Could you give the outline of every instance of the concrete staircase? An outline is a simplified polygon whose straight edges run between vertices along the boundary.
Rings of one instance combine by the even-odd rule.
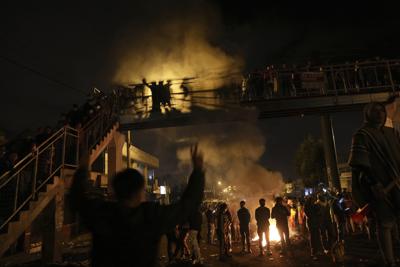
[[[89,164],[92,164],[99,156],[102,152],[108,145],[113,138],[119,127],[119,123],[118,122],[114,124],[114,125],[107,133],[102,139],[90,152]]]
[[[2,229],[2,233],[0,233],[0,257],[10,248],[27,229],[39,215],[55,197],[59,193],[64,194],[64,190],[70,187],[75,169],[68,169],[66,168],[61,170],[62,179],[58,176],[54,176],[41,192],[39,192],[36,199],[31,201],[17,214],[15,219],[8,224],[5,229]],[[97,159],[102,152],[108,145],[113,138],[118,129],[119,125],[117,122],[104,136],[98,144],[90,151],[89,162],[91,164]]]
[[[8,225],[5,233],[0,234],[0,256],[4,254],[18,239],[44,209],[53,199],[60,190],[63,190],[63,184],[61,180],[58,176],[51,178],[54,180],[45,186],[45,191],[39,192],[36,199],[29,202],[26,210],[20,211],[18,215],[16,220],[10,222]]]

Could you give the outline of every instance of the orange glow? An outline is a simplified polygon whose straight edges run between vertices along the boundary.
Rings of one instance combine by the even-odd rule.
[[[270,219],[270,228],[269,226],[270,240],[272,242],[278,242],[281,240],[279,234],[278,230],[276,226],[276,222],[274,219]],[[265,236],[265,234],[263,235],[262,246],[265,247],[266,247],[267,243]],[[253,238],[252,241],[258,241],[259,239],[259,237],[257,233],[256,233]]]

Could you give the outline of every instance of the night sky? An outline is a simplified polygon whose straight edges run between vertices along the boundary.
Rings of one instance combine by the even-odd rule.
[[[0,129],[14,135],[26,129],[33,129],[42,125],[54,125],[61,113],[69,110],[73,103],[83,103],[86,91],[94,86],[107,91],[113,88],[115,71],[119,63],[120,50],[127,40],[141,41],[141,37],[149,28],[156,33],[158,25],[169,19],[185,18],[192,13],[208,16],[212,13],[213,33],[207,41],[233,55],[238,55],[246,62],[242,70],[248,70],[272,63],[300,63],[309,60],[316,62],[342,62],[349,60],[379,56],[398,59],[400,43],[398,9],[379,1],[373,5],[365,2],[354,5],[338,2],[321,2],[317,5],[307,4],[303,0],[285,5],[279,1],[241,1],[237,4],[230,0],[212,1],[173,1],[151,0],[146,1],[110,1],[103,3],[92,1],[55,1],[45,5],[35,1],[26,2],[6,1],[2,4],[0,14],[0,68],[1,72],[0,85]],[[293,152],[308,133],[319,137],[319,117],[278,118],[261,121],[259,125],[266,138],[266,153],[261,159],[262,164],[269,168],[281,171],[286,178],[295,176],[293,165]],[[145,150],[159,155],[163,173],[166,165],[170,168],[176,161],[172,143],[168,145],[156,131],[135,132],[137,145]],[[352,133],[361,123],[361,114],[355,112],[335,114],[333,119],[340,161],[345,160]],[[154,146],[154,138],[162,146]],[[162,152],[163,144],[167,151]]]

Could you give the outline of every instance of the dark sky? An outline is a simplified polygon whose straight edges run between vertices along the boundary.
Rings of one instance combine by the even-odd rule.
[[[0,129],[13,133],[46,124],[53,125],[61,112],[65,112],[75,103],[83,103],[86,90],[94,86],[108,90],[112,88],[112,80],[117,63],[116,56],[119,46],[126,36],[130,35],[140,43],[140,34],[150,27],[157,30],[157,25],[168,19],[175,19],[187,13],[205,14],[212,13],[215,26],[209,41],[231,54],[240,55],[245,61],[244,69],[252,69],[270,63],[293,62],[303,62],[310,59],[331,62],[378,56],[398,58],[400,42],[398,9],[384,2],[351,4],[338,1],[315,4],[292,0],[290,4],[282,4],[290,1],[244,1],[214,0],[176,1],[150,0],[146,1],[76,1],[57,1],[44,5],[37,1],[4,1],[0,13],[0,70],[2,74],[0,80]],[[281,170],[288,176],[294,176],[292,165],[293,151],[308,132],[319,136],[319,119],[315,117],[300,118],[280,118],[263,121],[259,124],[265,134],[268,153],[261,159],[270,168]],[[358,113],[334,115],[334,120],[339,154],[344,154],[349,144],[349,137],[360,122]],[[149,151],[152,140],[142,139],[143,147]],[[25,68],[32,68],[36,73]]]

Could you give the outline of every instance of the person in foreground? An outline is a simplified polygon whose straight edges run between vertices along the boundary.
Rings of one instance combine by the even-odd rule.
[[[89,175],[87,162],[82,163],[75,174],[71,188],[71,203],[74,210],[78,212],[83,222],[93,234],[91,259],[93,267],[106,267],[153,266],[157,265],[158,246],[161,236],[171,230],[177,225],[188,219],[191,213],[199,208],[202,202],[205,182],[203,166],[203,157],[195,145],[191,150],[191,154],[193,166],[193,171],[189,179],[187,187],[182,196],[180,201],[173,205],[163,206],[153,202],[145,202],[145,179],[136,169],[126,169],[116,174],[112,182],[113,189],[116,201],[111,201],[90,197],[89,192],[88,179]]]
[[[363,126],[354,134],[349,162],[349,164],[352,168],[352,190],[355,201],[362,207],[366,204],[369,204],[371,214],[376,221],[376,225],[378,241],[383,260],[386,266],[397,266],[395,258],[392,234],[396,227],[396,221],[400,214],[400,187],[399,183],[400,173],[400,142],[393,128],[385,127],[386,115],[385,107],[381,104],[372,102],[366,106],[364,112],[365,121]]]

